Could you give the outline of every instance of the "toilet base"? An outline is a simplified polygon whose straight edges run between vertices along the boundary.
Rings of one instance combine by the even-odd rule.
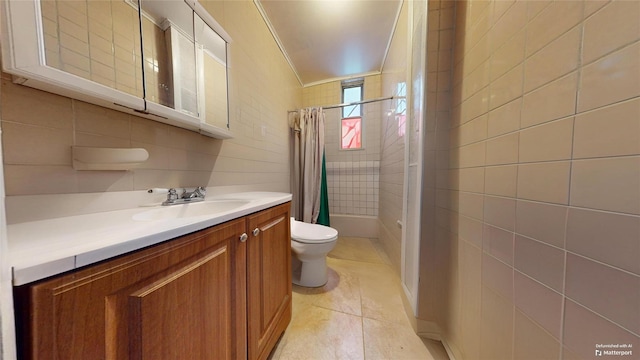
[[[320,287],[325,285],[328,280],[327,272],[326,257],[306,261],[302,261],[295,256],[292,256],[292,282],[296,285],[307,287]]]

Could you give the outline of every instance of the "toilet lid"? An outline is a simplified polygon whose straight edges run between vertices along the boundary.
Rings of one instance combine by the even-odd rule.
[[[292,218],[291,223],[291,236],[293,240],[303,243],[325,243],[333,241],[337,239],[338,234],[337,230],[326,226],[315,224],[311,224],[294,220]]]

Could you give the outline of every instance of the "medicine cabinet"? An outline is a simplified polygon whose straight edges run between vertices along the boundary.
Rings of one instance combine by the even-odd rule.
[[[2,57],[4,71],[13,75],[14,82],[199,132],[217,138],[230,138],[228,102],[227,47],[230,37],[205,9],[195,0],[7,0],[3,2]]]

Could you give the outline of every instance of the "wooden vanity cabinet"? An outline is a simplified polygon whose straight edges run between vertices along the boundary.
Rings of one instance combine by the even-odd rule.
[[[291,319],[291,289],[289,220],[289,207],[287,203],[116,258],[53,278],[15,288],[15,300],[19,353],[21,359],[154,359],[248,359],[266,358]],[[254,322],[259,325],[258,338],[252,337]],[[261,228],[259,235],[254,237],[248,229]],[[246,233],[249,240],[242,242],[241,237]]]

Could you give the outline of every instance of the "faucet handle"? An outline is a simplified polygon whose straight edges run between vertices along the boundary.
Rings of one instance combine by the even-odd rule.
[[[174,188],[170,188],[169,190],[168,188],[167,200],[169,201],[173,200],[177,200],[178,198],[177,190]]]
[[[193,191],[200,197],[204,198],[206,195],[206,188],[199,186]]]
[[[148,193],[153,194],[151,193],[158,194],[167,194],[167,200],[175,200],[178,198],[177,191],[175,188],[152,188],[147,190]]]

